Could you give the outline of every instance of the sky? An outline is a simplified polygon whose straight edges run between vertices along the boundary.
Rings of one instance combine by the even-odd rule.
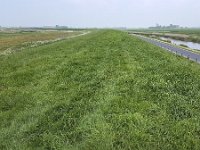
[[[167,25],[171,24],[175,24],[180,25],[184,27],[200,27],[200,0],[0,0],[0,26],[18,27],[49,26],[54,26],[56,25],[74,27],[124,27],[133,28],[155,26],[155,24]]]

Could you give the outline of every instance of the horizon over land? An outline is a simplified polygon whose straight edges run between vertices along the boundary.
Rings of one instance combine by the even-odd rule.
[[[200,22],[199,18],[200,10],[200,1],[196,0],[176,0],[178,1],[170,0],[163,1],[157,0],[126,0],[122,1],[118,0],[59,0],[55,1],[53,0],[49,1],[45,0],[41,1],[37,0],[17,0],[15,1],[9,0],[2,2],[0,8],[0,26],[11,27],[40,27],[44,26],[65,25],[70,27],[83,28],[114,28],[118,27],[135,28],[146,28],[154,25],[158,23],[162,25],[175,24],[180,25],[184,27],[200,27]]]
[[[113,27],[108,27],[110,26],[106,27],[83,27],[79,26],[79,27],[63,25],[54,25],[46,26],[48,25],[38,26],[1,26],[0,24],[0,28],[25,28],[29,29],[27,28],[56,28],[54,29],[58,28],[57,29],[61,28],[66,29],[74,29],[72,28],[77,29],[96,29],[94,28],[99,29],[126,29],[124,30],[128,29],[160,29],[156,27],[156,24],[155,26],[151,25],[153,26],[141,27],[117,27],[119,26]],[[162,28],[160,28],[161,29],[199,29],[200,27],[200,26],[192,26],[190,27],[186,26],[182,27],[184,26],[180,26],[177,28],[166,28],[169,26],[167,25],[163,25]]]

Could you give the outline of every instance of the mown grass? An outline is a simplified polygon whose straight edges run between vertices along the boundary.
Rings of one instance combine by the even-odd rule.
[[[200,66],[186,59],[174,55],[163,50],[120,31],[98,31],[79,38],[70,39],[30,49],[23,50],[17,53],[5,56],[0,56],[0,136],[0,149],[59,149],[74,150],[77,149],[86,150],[135,149],[200,149]]]

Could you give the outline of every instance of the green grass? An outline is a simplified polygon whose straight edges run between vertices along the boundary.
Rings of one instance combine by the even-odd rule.
[[[187,41],[191,42],[200,43],[200,28],[187,28],[183,29],[165,29],[161,30],[163,29],[154,30],[148,29],[144,29],[130,30],[132,33],[132,31],[135,32],[142,32],[148,35],[148,34],[152,34],[159,33],[161,34],[161,36],[169,37],[177,40]],[[173,34],[171,35],[165,35],[167,34]],[[185,37],[186,34],[187,37]],[[182,34],[183,36],[181,36]]]
[[[0,149],[58,149],[75,150],[79,149],[83,150],[140,149],[161,149],[166,150],[173,149],[200,149],[200,65],[183,58],[176,56],[150,44],[144,42],[123,32],[109,30],[107,31],[100,31],[91,33],[85,36],[54,43],[30,49],[26,49],[10,55],[0,57]]]

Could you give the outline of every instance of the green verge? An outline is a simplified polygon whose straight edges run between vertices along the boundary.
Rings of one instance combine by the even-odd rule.
[[[83,150],[140,149],[161,149],[166,150],[173,149],[200,149],[200,65],[167,52],[162,49],[119,31],[106,30],[104,31],[96,31],[85,36],[66,40],[30,49],[26,49],[10,55],[0,57],[0,149],[14,149],[18,150],[29,149],[58,149],[75,150],[79,149]]]

